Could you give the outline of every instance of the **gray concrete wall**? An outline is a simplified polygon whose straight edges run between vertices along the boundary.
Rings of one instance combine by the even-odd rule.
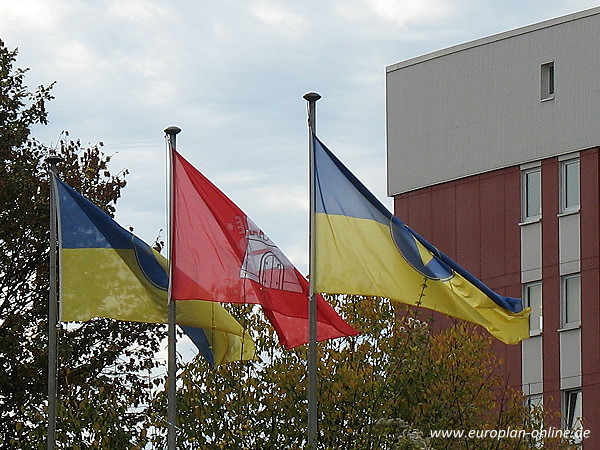
[[[482,39],[389,66],[386,78],[388,193],[392,195],[496,169],[600,145],[600,7]],[[541,101],[541,65],[551,61],[555,64],[555,95],[553,100]]]

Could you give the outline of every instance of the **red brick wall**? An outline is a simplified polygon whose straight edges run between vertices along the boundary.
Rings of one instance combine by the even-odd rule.
[[[394,200],[395,214],[442,251],[499,294],[521,297],[520,268],[520,167],[512,167],[437,185],[396,196]],[[580,153],[581,214],[582,362],[582,379],[584,428],[591,431],[590,437],[584,441],[584,449],[600,449],[600,192],[600,150],[595,148]],[[543,288],[543,351],[544,405],[554,411],[561,411],[560,370],[560,287],[558,228],[559,196],[559,162],[557,158],[542,160],[542,266]],[[509,346],[495,340],[493,348],[506,361],[504,368],[510,385],[521,388],[521,345]],[[421,317],[435,317],[434,331],[446,326],[452,321],[445,316],[427,311]],[[552,425],[559,428],[562,424],[557,420]]]
[[[492,289],[500,294],[521,297],[520,270],[520,231],[518,225],[520,218],[520,169],[516,167],[492,172],[422,189],[397,196],[394,200],[395,214],[421,235]],[[521,388],[521,345],[509,346],[495,340],[494,349],[505,361],[506,374],[510,385]],[[427,312],[420,313],[424,317],[432,316],[436,319],[434,330],[448,325],[450,321],[444,315]]]

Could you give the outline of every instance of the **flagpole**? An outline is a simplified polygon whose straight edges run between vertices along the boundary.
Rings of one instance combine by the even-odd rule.
[[[172,206],[173,198],[172,151],[176,149],[176,136],[181,130],[180,128],[173,126],[164,129],[169,145],[169,165],[171,169],[169,179],[169,203],[168,207],[169,213],[169,224],[167,241],[169,245],[169,278],[168,301],[168,358],[167,391],[168,415],[167,413],[168,431],[167,450],[176,450],[176,434],[177,411],[176,398],[176,305],[172,298],[172,288],[171,284],[172,276],[172,249],[173,215]]]
[[[57,172],[56,165],[64,160],[59,156],[55,155],[51,155],[46,158],[45,162],[49,165],[50,181],[50,265],[49,281],[50,281],[49,293],[48,338],[48,421],[47,444],[48,450],[54,450],[56,437],[56,411],[57,389],[57,331],[58,313],[57,270],[58,235],[57,222],[57,205],[55,179]]]
[[[314,203],[315,186],[314,173],[314,160],[313,137],[316,133],[316,102],[322,97],[317,93],[311,92],[304,95],[303,97],[308,103],[309,152],[309,181],[310,201],[309,238],[309,334],[308,361],[308,449],[316,450],[318,446],[318,410],[317,387],[317,301],[313,288],[313,281],[315,265],[315,241],[314,236],[315,230]]]

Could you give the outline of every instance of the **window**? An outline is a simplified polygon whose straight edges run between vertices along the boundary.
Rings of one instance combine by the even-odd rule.
[[[579,159],[570,159],[561,162],[561,172],[560,176],[561,188],[561,213],[575,212],[579,210],[580,202],[580,192]]]
[[[564,391],[563,409],[564,408],[563,414],[564,428],[573,431],[582,429],[582,393],[581,389],[575,389],[575,390]],[[581,442],[581,437],[575,441],[577,442]]]
[[[541,170],[540,166],[535,168],[522,171],[522,221],[525,222],[538,220],[541,216]]]
[[[543,409],[543,395],[541,394],[531,394],[533,395],[528,395],[525,399],[525,404],[531,412],[537,409]]]
[[[555,79],[554,62],[549,62],[541,66],[541,100],[543,101],[550,100],[554,99],[554,91]]]
[[[541,334],[542,330],[542,286],[541,282],[533,282],[535,283],[530,283],[524,286],[524,290],[523,294],[525,306],[531,308],[531,312],[529,318],[530,335],[532,336]]]
[[[539,432],[537,433],[530,433],[528,437],[530,446],[532,448],[544,448],[544,443],[541,436],[544,425],[543,400],[543,394],[534,394],[532,395],[528,395],[525,399],[525,405],[528,409],[530,413],[531,429]]]
[[[568,275],[561,278],[561,319],[563,328],[575,327],[580,325],[581,321],[580,305],[581,303],[580,274],[574,274],[572,275]]]

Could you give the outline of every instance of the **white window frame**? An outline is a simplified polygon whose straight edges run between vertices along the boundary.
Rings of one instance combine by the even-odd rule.
[[[581,278],[580,273],[574,273],[572,274],[561,276],[561,290],[560,294],[561,304],[561,328],[566,329],[577,328],[581,326]],[[569,282],[576,279],[578,281],[577,286],[578,289],[576,293],[577,294],[575,298],[571,297],[568,289]],[[577,312],[576,317],[569,317],[569,312],[572,308],[572,302],[576,302],[575,307]]]
[[[560,161],[560,214],[567,214],[579,212],[580,208],[580,159],[576,157]],[[569,194],[574,186],[575,190],[576,202],[569,203]],[[574,167],[575,165],[577,169],[575,172],[568,170]],[[575,185],[573,185],[573,176],[575,176]]]
[[[525,223],[538,221],[541,219],[542,209],[542,199],[541,190],[542,184],[541,179],[542,177],[541,166],[537,166],[521,170],[521,189],[522,193],[521,197],[522,211],[522,222]],[[530,176],[534,174],[538,174],[537,183],[538,197],[536,200],[540,210],[533,212],[529,211],[531,204],[532,197],[530,196],[531,190],[531,180]]]
[[[553,100],[555,96],[555,68],[554,61],[550,61],[541,65],[540,74],[540,94],[542,102],[546,101]]]
[[[534,336],[542,334],[543,326],[543,298],[542,281],[535,281],[523,285],[523,299],[526,307],[532,308],[529,318],[529,328],[530,336]],[[535,288],[539,288],[539,298],[531,298]]]

